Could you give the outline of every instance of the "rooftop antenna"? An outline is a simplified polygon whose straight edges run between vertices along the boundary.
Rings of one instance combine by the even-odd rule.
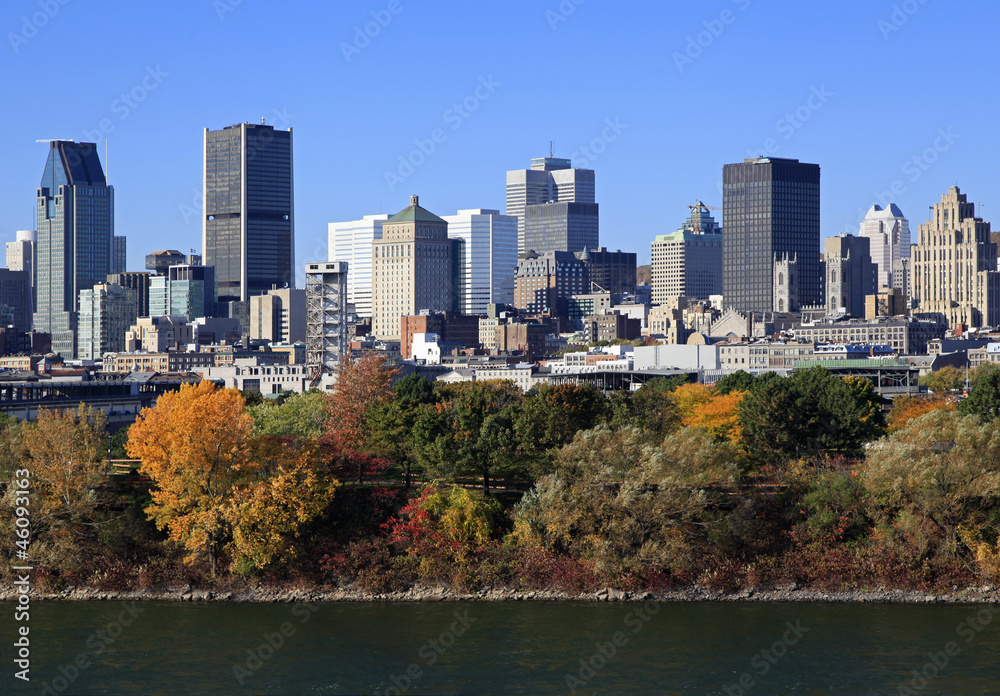
[[[552,158],[554,157],[554,141],[550,140],[550,148],[549,157]]]
[[[105,140],[105,165],[106,183],[110,183],[110,172],[108,154],[108,138],[106,135]]]
[[[266,125],[266,122],[265,117],[262,116],[260,120],[261,121],[261,125]]]

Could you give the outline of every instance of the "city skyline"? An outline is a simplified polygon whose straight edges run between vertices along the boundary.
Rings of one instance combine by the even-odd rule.
[[[12,116],[8,163],[0,189],[0,226],[5,241],[32,225],[27,208],[40,152],[35,139],[57,137],[96,142],[117,191],[116,232],[129,237],[129,270],[141,270],[141,257],[170,237],[181,250],[200,246],[201,128],[264,118],[278,129],[296,128],[297,265],[320,258],[328,222],[398,209],[398,201],[419,191],[439,210],[504,209],[504,173],[550,152],[598,173],[603,244],[638,251],[640,264],[649,262],[649,239],[676,230],[691,199],[721,206],[721,165],[760,153],[818,163],[824,170],[821,236],[855,233],[866,209],[896,203],[911,220],[951,185],[959,184],[989,218],[1000,182],[981,153],[996,149],[1000,137],[989,123],[997,76],[977,68],[991,59],[983,42],[963,42],[946,59],[922,50],[938,32],[967,32],[964,5],[865,3],[806,8],[792,3],[720,2],[711,7],[643,7],[632,13],[592,2],[502,8],[444,3],[415,12],[405,3],[345,4],[328,9],[293,5],[280,15],[249,4],[224,1],[170,9],[146,8],[120,14],[108,3],[59,5],[57,14],[35,27],[36,3],[9,3],[0,14],[0,26],[7,28],[2,84],[22,107]],[[880,99],[880,93],[916,94],[957,74],[976,74],[984,106],[956,113],[943,99],[901,110],[898,99]],[[455,37],[442,51],[408,55],[398,36],[432,28]],[[408,109],[396,111],[349,95],[372,92],[407,97]],[[58,64],[71,86],[59,94],[45,94],[36,85]],[[118,37],[105,45],[86,44],[93,61],[68,61],[96,31]],[[674,213],[649,228],[644,209],[651,203]],[[259,60],[259,43],[245,38],[266,32],[270,50],[266,65]],[[512,37],[539,49],[528,58],[509,51]],[[684,108],[706,85],[711,95],[705,108]],[[988,24],[1000,8],[975,6],[977,17]],[[583,43],[594,47],[565,64],[565,52]],[[300,70],[306,64],[324,64],[323,74]],[[739,102],[738,116],[721,106],[729,100]],[[486,23],[495,28],[486,34],[467,30]],[[560,77],[554,82],[536,78],[545,70]],[[413,74],[435,74],[436,80],[413,80]]]

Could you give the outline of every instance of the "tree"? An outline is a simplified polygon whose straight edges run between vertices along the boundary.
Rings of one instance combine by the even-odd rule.
[[[945,366],[919,378],[919,385],[926,387],[933,392],[961,392],[964,388],[966,377],[966,370],[951,366]]]
[[[717,393],[723,394],[727,394],[732,391],[749,391],[755,383],[756,377],[745,371],[741,370],[730,374],[720,379],[714,384],[714,388]]]
[[[293,394],[279,404],[267,402],[247,407],[254,422],[254,434],[278,437],[293,436],[301,438],[315,438],[321,434],[326,412],[327,397],[318,390],[311,390],[302,394]]]
[[[956,552],[960,525],[977,526],[977,521],[990,510],[995,510],[1000,502],[1000,421],[992,420],[980,425],[976,417],[952,411],[934,410],[908,423],[907,427],[868,445],[866,458],[859,468],[862,479],[870,495],[873,517],[890,516],[890,522],[898,523],[909,515],[928,522],[938,531],[941,540],[939,551]]]
[[[147,514],[159,528],[168,530],[171,540],[181,543],[188,551],[187,561],[192,562],[204,555],[208,556],[212,575],[216,574],[218,558],[232,530],[227,510],[239,474],[252,460],[253,421],[246,410],[242,396],[234,389],[219,389],[211,382],[203,381],[196,385],[182,384],[180,390],[160,396],[155,407],[143,409],[139,419],[130,428],[127,450],[129,455],[142,461],[140,472],[149,476],[153,484],[152,503],[147,509]]]
[[[659,380],[652,380],[636,391],[618,391],[613,394],[611,400],[612,419],[610,424],[614,427],[629,427],[636,428],[652,443],[657,443],[678,427],[681,419],[674,396],[667,383]]]
[[[31,471],[32,515],[33,535],[37,541],[32,546],[35,562],[63,566],[79,557],[82,537],[100,523],[94,517],[104,501],[106,419],[101,412],[82,405],[76,410],[42,410],[35,421],[22,425],[17,449],[21,452],[20,467]]]
[[[513,426],[521,449],[538,470],[546,470],[551,462],[551,452],[571,441],[578,431],[591,429],[607,417],[609,409],[608,400],[600,390],[590,385],[561,384],[536,387],[529,391]]]
[[[522,392],[511,382],[504,380],[491,380],[482,382],[466,382],[441,386],[437,390],[442,403],[424,410],[414,426],[415,441],[422,463],[438,476],[453,480],[458,477],[471,475],[481,478],[485,494],[489,494],[491,479],[502,476],[516,476],[522,473],[523,465],[517,454],[517,441],[514,426],[523,397]]]
[[[685,427],[692,427],[701,428],[718,441],[726,440],[738,447],[742,447],[743,435],[739,417],[739,407],[747,392],[734,390],[727,393],[718,393],[713,389],[708,392],[708,399],[700,403],[693,405],[688,415],[683,418],[682,423]]]
[[[357,360],[347,359],[341,360],[336,388],[333,394],[328,397],[328,407],[325,428],[326,435],[337,449],[359,451],[363,450],[367,436],[365,425],[370,410],[393,400],[395,396],[390,387],[399,369],[389,366],[387,356],[373,352],[366,352]]]
[[[932,394],[913,396],[905,395],[897,397],[893,400],[892,407],[887,418],[888,434],[904,429],[911,421],[933,410],[942,410],[951,411],[956,409],[955,399],[945,394],[936,393]]]
[[[314,442],[266,436],[255,438],[253,444],[253,459],[241,469],[225,513],[233,531],[233,568],[241,572],[265,567],[276,560],[285,560],[294,555],[293,542],[302,527],[322,514],[333,499],[338,483],[321,447]]]
[[[958,411],[964,415],[972,415],[976,417],[983,423],[1000,419],[1000,371],[993,370],[980,377],[970,391],[967,397],[958,404]]]
[[[647,568],[683,571],[693,562],[696,528],[713,502],[718,490],[732,487],[738,478],[732,444],[716,442],[702,430],[685,428],[672,434],[658,447],[651,446],[642,432],[633,428],[612,429],[605,425],[581,433],[558,453],[556,472],[543,477],[516,508],[513,539],[517,544],[538,545],[594,561],[599,569],[609,573],[640,572]]]

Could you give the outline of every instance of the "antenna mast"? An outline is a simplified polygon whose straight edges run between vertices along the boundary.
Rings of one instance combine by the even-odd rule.
[[[549,157],[552,158],[554,157],[554,141],[550,140],[550,148]]]

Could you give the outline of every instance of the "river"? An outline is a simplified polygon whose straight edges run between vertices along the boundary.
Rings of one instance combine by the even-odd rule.
[[[828,695],[908,694],[961,696],[1000,693],[1000,610],[981,605],[917,604],[470,602],[274,604],[121,602],[34,602],[30,618],[30,684],[15,678],[13,604],[4,602],[1,628],[5,659],[0,694],[289,694],[334,695],[365,694],[656,694],[661,696]]]

